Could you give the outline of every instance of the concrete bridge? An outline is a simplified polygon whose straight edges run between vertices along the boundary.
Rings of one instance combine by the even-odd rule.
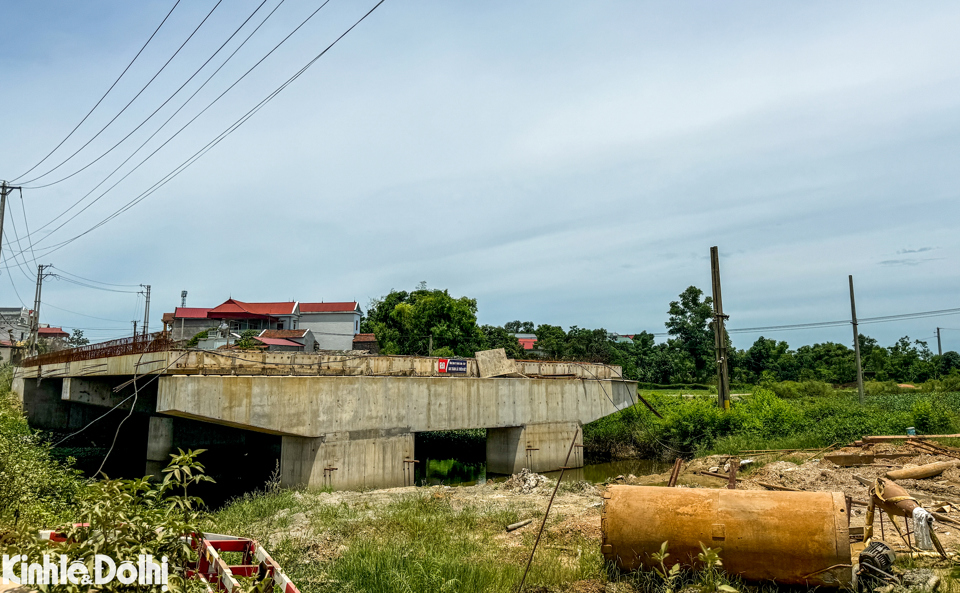
[[[77,360],[65,356],[18,369],[13,386],[32,426],[63,433],[77,431],[112,407],[134,411],[141,419],[141,430],[125,432],[118,446],[145,447],[146,474],[157,474],[176,448],[197,448],[215,433],[244,436],[237,445],[238,456],[257,439],[249,432],[281,438],[280,469],[282,485],[344,489],[409,485],[414,483],[414,436],[417,432],[485,428],[487,472],[509,474],[526,467],[538,472],[559,469],[580,426],[635,404],[637,383],[621,379],[619,367],[576,363],[519,361],[507,376],[484,376],[476,359],[468,359],[464,373],[440,373],[439,359],[426,357],[193,351],[172,349]],[[568,465],[582,467],[582,452],[578,446]]]

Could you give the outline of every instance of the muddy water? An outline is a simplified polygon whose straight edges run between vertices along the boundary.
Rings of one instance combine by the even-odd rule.
[[[508,476],[497,474],[487,474],[484,463],[467,463],[452,459],[441,460],[427,459],[422,467],[418,469],[417,483],[429,485],[471,485],[491,480],[498,481],[505,480]],[[669,471],[671,465],[652,460],[638,459],[589,464],[583,467],[565,471],[563,480],[583,480],[595,483],[601,483],[621,475],[626,476],[631,474],[638,476],[657,474]],[[543,475],[556,479],[560,472],[547,472]]]

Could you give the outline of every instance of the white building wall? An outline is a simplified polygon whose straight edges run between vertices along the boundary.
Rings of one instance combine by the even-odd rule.
[[[330,313],[301,313],[298,329],[309,329],[313,334],[320,350],[351,350],[354,337],[358,331],[360,312]]]

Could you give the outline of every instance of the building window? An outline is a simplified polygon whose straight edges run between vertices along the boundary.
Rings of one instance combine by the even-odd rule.
[[[359,331],[359,320],[355,321],[355,333],[358,333]]]

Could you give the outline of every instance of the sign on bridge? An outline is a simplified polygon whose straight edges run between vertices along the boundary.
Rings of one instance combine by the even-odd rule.
[[[467,361],[462,359],[448,359],[442,358],[438,360],[438,372],[443,373],[467,373]]]

